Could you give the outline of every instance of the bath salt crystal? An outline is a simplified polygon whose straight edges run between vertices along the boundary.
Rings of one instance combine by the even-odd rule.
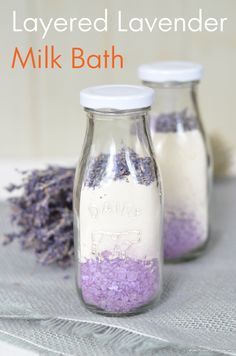
[[[85,262],[81,264],[81,275],[86,279],[82,278],[81,289],[84,301],[88,303],[104,309],[109,312],[129,312],[136,309],[140,306],[144,305],[154,299],[159,287],[159,281],[157,277],[159,275],[158,268],[158,263],[157,259],[152,259],[151,261],[139,260],[129,258],[125,259],[119,258],[114,258],[111,264],[108,258],[104,258],[100,260],[97,259]],[[95,266],[95,270],[99,271],[105,266],[104,272],[102,274],[102,280],[97,279],[93,280],[93,276],[94,272],[91,270],[91,266]],[[132,270],[136,272],[129,273],[128,270]]]
[[[164,234],[165,238],[164,245],[164,254],[167,259],[175,259],[179,258],[183,256],[188,252],[198,248],[201,244],[204,239],[206,232],[200,221],[197,220],[197,218],[190,214],[188,217],[182,218],[173,212],[169,215],[167,211],[164,224]]]

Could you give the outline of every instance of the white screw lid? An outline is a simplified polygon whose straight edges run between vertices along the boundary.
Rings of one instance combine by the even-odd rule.
[[[183,61],[161,61],[142,65],[138,68],[139,79],[146,81],[161,83],[168,82],[184,82],[197,81],[201,79],[203,74],[203,69],[202,65],[196,63]]]
[[[89,108],[97,110],[101,109],[124,110],[129,110],[150,107],[153,101],[154,93],[153,89],[142,86],[122,85],[106,85],[100,86],[90,87],[81,91],[80,94],[80,102],[83,107]]]

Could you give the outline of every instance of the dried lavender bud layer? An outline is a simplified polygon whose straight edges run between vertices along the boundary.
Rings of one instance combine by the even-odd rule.
[[[156,178],[154,165],[152,159],[149,157],[140,157],[136,152],[131,149],[123,147],[117,154],[112,155],[102,153],[95,157],[91,158],[88,164],[85,174],[86,177],[84,185],[88,187],[93,188],[99,187],[100,183],[105,179],[112,180],[127,180],[129,176],[133,176],[131,178],[139,184],[142,184],[147,186],[154,182]]]
[[[10,185],[9,190],[22,189],[22,194],[18,197],[10,198],[9,200],[12,210],[12,214],[11,219],[19,228],[17,233],[12,233],[7,236],[7,243],[18,238],[23,248],[32,248],[39,262],[43,264],[50,264],[55,262],[61,266],[65,267],[71,264],[74,254],[73,231],[72,196],[73,184],[75,170],[71,168],[57,167],[52,167],[42,170],[34,170],[25,175],[22,185],[18,186]]]
[[[145,260],[137,260],[130,258],[118,258],[109,259],[106,255],[106,251],[104,251],[102,259],[90,259],[80,265],[80,285],[83,299],[85,303],[109,313],[131,313],[139,308],[148,304],[153,301],[159,291],[159,271],[157,259]]]
[[[151,131],[156,132],[168,133],[169,132],[189,131],[198,129],[198,123],[195,117],[189,116],[187,115],[187,111],[186,110],[179,112],[175,112],[164,114],[165,113],[158,115],[160,116],[152,116],[150,120],[150,127]]]
[[[203,230],[199,223],[194,216],[184,214],[176,216],[174,212],[166,214],[164,225],[164,256],[166,260],[171,260],[180,258],[194,250],[198,248],[203,244],[206,239],[204,236]]]

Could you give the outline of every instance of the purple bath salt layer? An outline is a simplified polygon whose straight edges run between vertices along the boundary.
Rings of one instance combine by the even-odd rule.
[[[104,250],[102,259],[90,259],[80,265],[80,285],[83,299],[85,303],[109,313],[129,313],[135,311],[140,307],[144,306],[153,301],[159,291],[160,285],[158,262],[157,259],[143,260],[128,258],[117,258],[109,259],[109,252]]]
[[[197,220],[193,215],[187,215],[183,213],[177,215],[173,212],[169,212],[165,214],[164,229],[164,256],[166,260],[177,259],[193,251],[202,245],[205,240],[205,236],[203,234],[203,229]]]
[[[136,152],[129,148],[123,147],[119,152],[113,155],[101,153],[97,157],[93,157],[89,160],[85,174],[86,177],[85,182],[85,186],[92,188],[99,187],[100,183],[105,179],[114,180],[114,181],[121,180],[127,181],[128,177],[131,176],[133,180],[140,184],[147,186],[154,182],[156,178],[154,165],[152,159],[149,157],[140,157]]]
[[[187,110],[184,110],[180,112],[165,113],[161,114],[158,116],[151,116],[150,121],[150,127],[151,131],[158,132],[166,133],[169,132],[178,132],[189,131],[199,129],[198,123],[195,117],[194,116],[190,116],[187,114]]]

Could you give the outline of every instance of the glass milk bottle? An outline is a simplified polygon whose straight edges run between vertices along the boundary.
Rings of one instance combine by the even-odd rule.
[[[202,76],[202,66],[189,62],[157,62],[152,64],[142,65],[139,69],[139,76],[145,85],[155,90],[155,97],[150,118],[150,130],[155,154],[161,170],[163,182],[165,211],[164,216],[164,256],[166,260],[175,261],[189,259],[197,256],[203,249],[208,239],[208,203],[209,187],[211,183],[211,162],[207,142],[200,119],[196,93],[197,86]]]
[[[143,311],[155,302],[161,293],[162,277],[162,206],[161,183],[158,171],[149,142],[146,129],[146,120],[153,96],[153,89],[137,86],[112,85],[94,87],[83,90],[80,95],[81,104],[87,113],[88,127],[81,161],[77,169],[74,188],[74,222],[77,276],[76,281],[79,294],[84,304],[91,310],[102,314],[119,315],[135,314]]]

